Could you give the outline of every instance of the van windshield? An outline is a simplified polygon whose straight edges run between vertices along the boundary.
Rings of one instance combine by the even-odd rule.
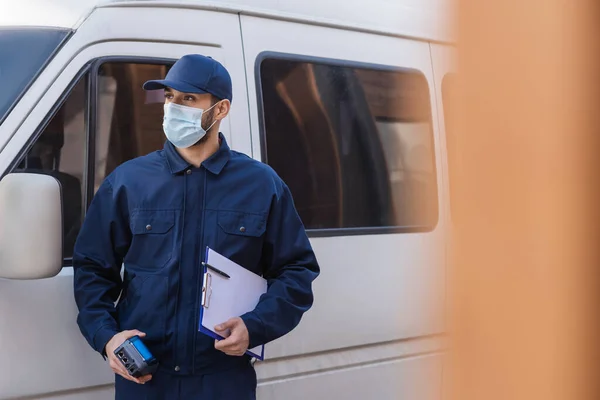
[[[9,112],[53,55],[71,31],[54,28],[14,28],[0,28],[0,125]]]

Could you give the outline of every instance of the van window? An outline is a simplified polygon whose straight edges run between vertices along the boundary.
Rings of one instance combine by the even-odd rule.
[[[107,175],[111,173],[117,166],[128,160],[163,148],[165,140],[162,126],[163,114],[164,94],[162,90],[145,92],[142,87],[143,83],[150,79],[163,79],[171,65],[119,62],[111,62],[100,65],[98,80],[98,101],[96,135],[94,193]]]
[[[275,57],[263,59],[259,66],[262,103],[264,161],[271,165],[287,184],[292,192],[299,213],[306,227],[313,230],[353,229],[363,233],[366,228],[394,228],[402,232],[430,230],[436,225],[438,216],[436,172],[429,89],[425,76],[417,71],[344,64],[325,60],[298,60]]]
[[[0,82],[2,82],[2,89],[0,93],[0,125],[12,107],[19,99],[23,93],[63,41],[68,35],[69,31],[65,30],[49,28],[0,28]]]
[[[63,232],[64,236],[63,251],[64,258],[71,258],[73,251],[73,247],[81,225],[83,213],[84,185],[86,166],[85,162],[87,129],[87,76],[79,81],[43,130],[38,138],[29,149],[18,165],[15,172],[43,173],[53,176],[60,182],[62,188],[63,210]]]

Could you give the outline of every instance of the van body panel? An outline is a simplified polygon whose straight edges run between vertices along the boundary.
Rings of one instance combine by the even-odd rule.
[[[77,29],[95,9],[119,7],[126,8],[153,7],[167,9],[190,9],[214,11],[298,22],[305,24],[316,24],[354,30],[407,37],[415,39],[442,42],[452,41],[454,34],[450,26],[451,3],[446,0],[403,0],[399,1],[375,0],[366,5],[359,0],[347,0],[342,8],[336,1],[305,0],[301,1],[255,0],[56,0],[49,3],[43,0],[21,0],[17,2],[7,0],[3,6],[4,12],[0,16],[0,26],[47,26]]]

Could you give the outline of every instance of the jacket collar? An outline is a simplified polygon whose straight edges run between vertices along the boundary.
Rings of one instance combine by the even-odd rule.
[[[230,158],[230,149],[223,134],[219,133],[220,146],[218,150],[206,160],[202,164],[203,167],[212,173],[216,175],[220,174]],[[169,169],[172,174],[178,174],[193,166],[181,157],[174,145],[167,140],[164,146],[164,153]]]

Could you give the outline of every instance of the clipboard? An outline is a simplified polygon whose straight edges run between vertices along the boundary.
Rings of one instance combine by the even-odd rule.
[[[267,281],[258,275],[246,269],[211,249],[207,247],[206,252],[205,263],[202,263],[203,273],[203,280],[199,323],[198,330],[214,339],[221,340],[226,339],[214,331],[214,326],[224,322],[231,318],[240,316],[254,310],[260,298],[267,290]],[[248,350],[246,354],[260,360],[264,360],[264,345]]]

